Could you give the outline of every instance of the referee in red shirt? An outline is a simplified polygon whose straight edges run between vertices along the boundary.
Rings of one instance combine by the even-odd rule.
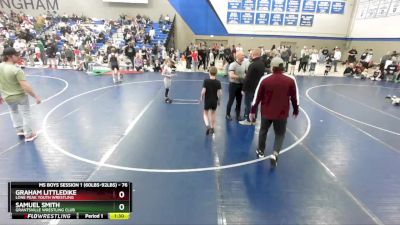
[[[275,139],[273,153],[271,156],[271,165],[275,167],[277,164],[279,152],[280,152],[286,131],[286,126],[290,108],[289,104],[289,100],[291,101],[293,109],[293,116],[296,118],[299,113],[299,108],[298,91],[296,81],[294,77],[284,74],[284,61],[279,57],[274,57],[271,62],[271,66],[273,70],[273,73],[262,77],[255,92],[255,96],[253,100],[249,119],[254,120],[258,105],[261,101],[261,125],[259,133],[259,141],[258,148],[256,152],[259,158],[265,157],[264,152],[265,150],[267,134],[271,124],[273,124],[275,135]]]

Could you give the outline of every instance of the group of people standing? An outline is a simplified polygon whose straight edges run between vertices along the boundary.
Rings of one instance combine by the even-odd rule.
[[[186,69],[193,71],[198,71],[201,67],[205,72],[209,66],[216,66],[216,60],[222,60],[224,64],[229,64],[233,62],[236,56],[236,52],[243,51],[243,49],[240,44],[238,46],[232,45],[232,47],[226,47],[222,44],[218,45],[219,44],[214,44],[211,46],[207,46],[207,42],[203,42],[197,45],[192,43],[187,47],[183,53],[184,58],[186,62]]]
[[[290,100],[293,108],[293,114],[296,118],[299,113],[298,91],[295,77],[285,74],[285,61],[278,55],[273,56],[269,64],[271,73],[268,73],[264,62],[261,57],[261,49],[257,48],[250,51],[249,64],[244,63],[245,54],[241,51],[236,52],[234,61],[229,64],[229,97],[226,109],[226,121],[232,121],[231,110],[234,102],[236,102],[235,108],[236,116],[236,120],[242,125],[247,125],[251,126],[255,124],[259,104],[261,103],[261,123],[258,146],[256,153],[259,158],[265,157],[265,146],[268,130],[272,124],[275,132],[275,139],[273,153],[271,156],[271,165],[276,167],[278,158],[286,132],[287,119],[289,114]],[[201,99],[204,100],[204,120],[207,128],[206,135],[211,134],[215,132],[215,111],[220,102],[221,94],[221,84],[217,81],[215,77],[217,70],[213,65],[209,70],[210,77],[204,81],[201,95]],[[241,106],[243,96],[245,101],[244,117],[241,117]],[[211,119],[207,116],[211,110]]]

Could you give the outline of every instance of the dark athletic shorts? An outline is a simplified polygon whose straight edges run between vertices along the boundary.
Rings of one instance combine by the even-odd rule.
[[[215,111],[217,108],[218,104],[217,102],[209,101],[205,101],[204,108],[204,110],[211,110]]]
[[[117,69],[118,70],[119,70],[119,66],[117,65],[111,65],[111,70]]]

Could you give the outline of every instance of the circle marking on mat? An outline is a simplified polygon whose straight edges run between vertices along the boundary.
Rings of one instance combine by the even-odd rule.
[[[48,76],[38,75],[25,75],[28,77],[41,77],[51,79],[62,81],[64,84],[64,86],[62,90],[51,96],[43,100],[42,99],[42,103],[44,103],[51,100],[52,99],[58,96],[68,89],[69,85],[69,83],[65,80],[61,78]],[[0,116],[6,115],[10,113],[9,111],[1,113],[0,112]],[[36,104],[32,104],[31,106],[35,105]]]
[[[320,107],[326,111],[330,112],[347,119],[360,124],[383,131],[389,133],[399,136],[400,136],[400,133],[382,128],[382,127],[377,126],[358,120],[340,113],[329,108],[319,103],[312,98],[310,96],[309,92],[314,89],[323,87],[342,86],[364,87],[375,87],[389,89],[396,89],[398,88],[384,87],[377,86],[371,85],[363,85],[343,84],[329,84],[327,85],[318,85],[307,89],[306,93],[306,97],[312,102]]]
[[[256,159],[238,163],[219,166],[207,167],[199,168],[177,169],[151,169],[122,166],[105,163],[101,163],[97,161],[92,160],[81,157],[67,151],[55,143],[53,141],[49,136],[48,127],[47,123],[49,118],[52,114],[56,110],[66,103],[79,97],[95,92],[115,87],[117,87],[113,85],[109,85],[111,86],[107,86],[95,89],[76,95],[65,100],[60,103],[48,112],[45,117],[42,124],[44,136],[45,138],[51,146],[61,153],[67,156],[80,161],[99,166],[104,167],[128,171],[146,172],[153,173],[180,173],[199,172],[220,170],[239,167],[256,163],[263,161],[270,158],[270,155],[264,158]],[[307,121],[307,128],[304,134],[295,142],[286,148],[281,150],[281,154],[287,152],[291,150],[296,146],[300,144],[308,135],[310,131],[311,127],[311,121],[306,111],[302,108],[299,109],[304,113]],[[150,81],[143,81],[124,83],[117,86],[124,86],[134,84],[152,83],[159,82],[163,82],[163,80],[154,80]],[[174,82],[199,82],[204,80],[174,80]]]

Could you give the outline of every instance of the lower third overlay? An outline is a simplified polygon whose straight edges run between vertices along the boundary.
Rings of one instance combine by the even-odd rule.
[[[8,211],[11,215],[13,219],[99,219],[122,220],[128,220],[132,211],[132,182],[8,182]]]

